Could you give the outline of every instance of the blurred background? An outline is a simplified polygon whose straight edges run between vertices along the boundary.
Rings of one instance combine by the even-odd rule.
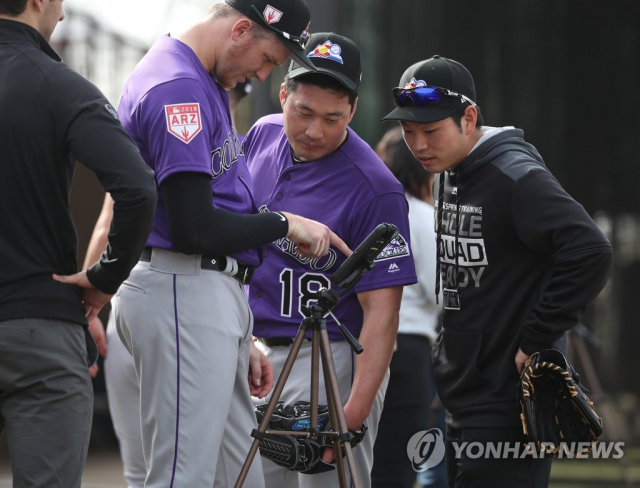
[[[524,130],[526,140],[538,148],[547,165],[568,192],[586,208],[611,241],[614,249],[614,262],[608,285],[585,313],[582,324],[571,337],[571,357],[591,391],[591,396],[605,420],[605,437],[632,446],[640,445],[640,383],[637,362],[640,327],[640,117],[636,111],[640,106],[640,0],[495,0],[488,2],[465,0],[307,0],[312,12],[311,31],[336,31],[357,41],[363,54],[363,75],[358,110],[351,125],[372,147],[394,123],[380,124],[379,120],[393,107],[391,91],[408,65],[438,53],[462,62],[474,76],[478,102],[489,126],[513,125]],[[99,86],[115,107],[124,84],[134,66],[159,35],[193,23],[205,13],[212,0],[111,0],[107,2],[65,0],[66,17],[54,34],[52,45],[69,65]],[[105,194],[93,174],[79,165],[71,202],[79,239],[79,266],[82,260]],[[597,480],[603,472],[602,464],[590,471],[578,462],[564,470],[554,467],[554,486],[631,486],[632,480],[640,481],[639,456],[631,454],[622,459],[608,481]],[[280,111],[277,93],[287,67],[280,67],[262,84],[254,83],[252,94],[239,105],[236,121],[242,134],[262,115]],[[110,422],[102,373],[94,382],[96,397],[90,464],[118,452]],[[8,467],[7,451],[0,440],[0,488]]]

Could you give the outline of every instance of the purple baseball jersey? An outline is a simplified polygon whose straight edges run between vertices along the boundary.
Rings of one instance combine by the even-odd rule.
[[[261,211],[287,210],[326,224],[354,250],[380,222],[395,223],[400,233],[380,255],[373,270],[366,272],[356,286],[341,298],[331,311],[357,338],[362,327],[363,313],[356,293],[399,285],[409,285],[417,282],[409,241],[408,206],[402,186],[372,150],[356,133],[349,129],[347,141],[330,155],[320,160],[298,164],[293,163],[290,147],[283,128],[283,116],[279,114],[261,118],[245,137],[244,146],[248,166],[255,184],[254,197]],[[258,337],[294,337],[303,318],[302,307],[314,302],[314,293],[321,287],[331,288],[330,277],[347,258],[339,251],[331,247],[328,255],[320,259],[306,259],[295,252],[293,243],[286,237],[264,247],[262,265],[255,271],[249,290],[249,299],[254,318],[254,334]],[[327,324],[330,340],[341,340],[342,336],[333,320],[329,315]]]
[[[158,188],[169,175],[180,172],[200,172],[210,175],[214,207],[240,213],[254,213],[258,211],[251,192],[252,183],[239,140],[232,126],[227,94],[213,80],[191,49],[183,43],[164,35],[155,43],[136,68],[125,86],[118,110],[122,124],[137,144],[144,159],[155,172]],[[146,245],[177,251],[171,241],[162,194],[159,190],[154,225]],[[259,252],[254,249],[233,255],[236,259],[248,265],[257,266],[261,261]]]

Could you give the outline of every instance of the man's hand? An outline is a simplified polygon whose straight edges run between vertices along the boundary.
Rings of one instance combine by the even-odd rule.
[[[93,286],[88,279],[86,271],[82,271],[73,275],[66,276],[52,275],[54,280],[64,283],[78,286],[84,290],[82,300],[85,306],[85,315],[89,323],[95,319],[100,311],[106,303],[108,303],[113,295],[104,293]]]
[[[265,397],[273,388],[274,380],[272,365],[266,357],[255,345],[252,340],[250,348],[249,373],[248,378],[249,386],[251,395],[261,399]]]
[[[99,352],[102,357],[105,357],[107,352],[107,344],[105,332],[103,324],[100,318],[97,317],[90,322],[88,329],[96,343]],[[99,368],[96,361],[89,369],[89,371],[91,378],[95,378],[98,372]]]
[[[357,412],[357,409],[351,408],[349,400],[344,407],[345,418],[348,430],[359,431],[361,428],[368,415],[361,412]],[[323,461],[326,463],[333,463],[335,460],[335,448],[325,448],[323,455]]]
[[[526,354],[519,348],[515,358],[515,362],[518,373],[519,374],[521,374],[525,364],[528,359],[531,356]]]
[[[348,257],[353,253],[340,237],[323,224],[288,212],[280,212],[288,219],[288,232],[287,237],[292,241],[297,244],[296,249],[303,257],[310,258],[318,258],[326,255],[329,251],[330,245],[333,245]]]

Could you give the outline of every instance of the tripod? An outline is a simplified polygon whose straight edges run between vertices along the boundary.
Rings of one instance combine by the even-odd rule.
[[[397,227],[384,223],[377,226],[365,240],[331,277],[331,282],[337,285],[341,290],[322,288],[316,292],[317,301],[305,310],[306,317],[302,321],[274,389],[266,410],[258,428],[252,431],[253,442],[235,485],[239,488],[243,485],[259,447],[260,442],[264,437],[278,402],[307,332],[311,329],[311,368],[310,397],[311,411],[310,426],[305,432],[269,431],[270,434],[302,435],[316,437],[320,432],[318,425],[319,373],[321,359],[331,426],[338,426],[337,432],[321,432],[333,439],[337,472],[341,488],[347,488],[343,449],[351,477],[352,484],[356,488],[360,487],[351,444],[352,435],[348,430],[343,408],[326,325],[326,315],[331,314],[337,324],[340,331],[357,355],[363,351],[361,346],[349,331],[329,312],[341,296],[353,287],[366,271],[374,268],[374,262],[379,253],[397,235]]]
[[[259,446],[260,441],[266,432],[273,414],[307,332],[311,330],[312,334],[311,343],[312,350],[311,371],[311,425],[306,432],[288,432],[277,431],[268,433],[285,433],[291,435],[316,435],[320,433],[318,426],[319,366],[321,358],[331,425],[338,427],[338,432],[323,432],[323,435],[329,435],[338,441],[334,445],[337,469],[341,487],[347,487],[342,449],[343,445],[354,488],[360,486],[350,443],[351,435],[348,431],[329,342],[325,316],[337,300],[336,294],[324,288],[318,291],[318,302],[309,308],[310,315],[302,321],[275,387],[264,416],[257,430],[252,431],[254,440],[235,487],[242,486]],[[343,325],[341,330],[356,353],[362,352],[362,348]]]

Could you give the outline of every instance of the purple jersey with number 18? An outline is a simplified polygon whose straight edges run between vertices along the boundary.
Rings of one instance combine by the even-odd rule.
[[[164,36],[158,40],[136,68],[126,85],[118,110],[122,124],[137,144],[144,159],[155,172],[158,186],[171,175],[180,172],[198,172],[210,175],[214,206],[241,214],[257,213],[258,209],[253,200],[251,189],[252,184],[240,143],[231,123],[227,93],[215,83],[191,49],[180,41]],[[163,198],[160,192],[153,227],[147,242],[148,246],[178,251],[171,242]],[[248,265],[257,266],[260,262],[259,251],[252,249],[232,255],[238,260]]]
[[[248,165],[254,184],[254,198],[261,211],[289,211],[325,224],[343,239],[351,249],[355,249],[379,223],[386,222],[396,225],[399,230],[398,236],[386,247],[377,259],[375,268],[365,274],[355,287],[342,297],[331,312],[358,338],[362,326],[363,314],[356,293],[383,288],[413,284],[417,281],[409,240],[408,205],[401,185],[367,144],[349,128],[348,138],[337,150],[320,160],[294,164],[290,147],[283,128],[283,116],[279,114],[262,118],[250,130],[243,143]],[[249,299],[254,318],[254,335],[258,337],[294,337],[303,318],[302,308],[313,302],[316,291],[322,287],[331,288],[330,278],[347,257],[332,247],[328,255],[320,259],[305,259],[295,252],[293,242],[283,238],[263,248],[263,263],[254,273],[249,292]],[[329,315],[327,325],[331,340],[343,339],[334,321]]]

